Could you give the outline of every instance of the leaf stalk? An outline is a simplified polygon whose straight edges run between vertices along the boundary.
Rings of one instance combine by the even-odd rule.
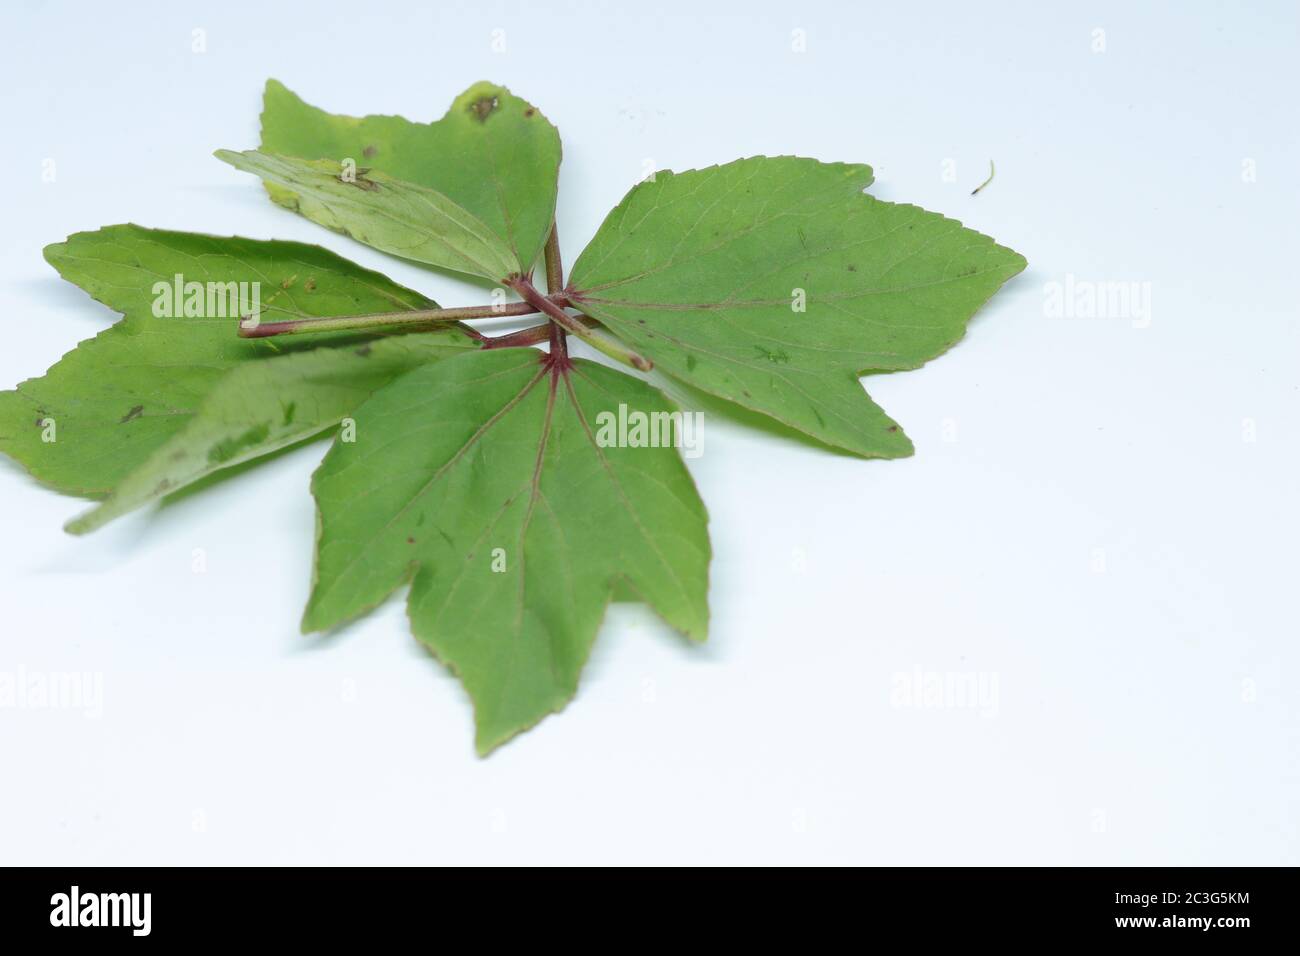
[[[508,280],[508,284],[528,303],[544,314],[565,331],[574,334],[602,353],[642,372],[649,372],[654,366],[650,360],[629,349],[621,343],[589,327],[577,318],[568,314],[558,304],[542,294],[527,278],[518,276]]]
[[[371,331],[388,328],[437,327],[444,324],[469,319],[534,315],[540,310],[527,303],[507,303],[479,306],[402,311],[345,316],[322,317],[258,323],[254,325],[240,324],[238,335],[243,338],[261,338],[274,336],[337,331]]]

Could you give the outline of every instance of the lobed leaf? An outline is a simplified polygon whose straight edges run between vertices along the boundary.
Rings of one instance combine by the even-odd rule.
[[[328,159],[337,164],[350,159],[356,166],[437,191],[485,225],[510,249],[511,272],[527,274],[539,258],[554,218],[561,148],[558,131],[535,107],[496,84],[479,81],[459,96],[442,119],[432,123],[415,123],[398,116],[352,117],[328,113],[308,104],[273,78],[266,83],[262,118],[262,149],[268,153],[311,159]],[[294,190],[269,184],[271,198],[319,222],[325,220],[318,208],[303,205]],[[487,276],[497,282],[503,275]]]
[[[411,581],[408,610],[414,634],[457,673],[475,703],[478,748],[485,753],[565,704],[572,696],[604,612],[618,584],[628,585],[671,625],[695,641],[706,637],[708,545],[705,509],[676,450],[671,447],[603,447],[598,441],[605,413],[670,414],[674,408],[647,384],[605,367],[580,360],[564,371],[535,350],[505,349],[470,353],[416,369],[393,382],[356,410],[356,442],[334,444],[312,481],[319,514],[315,580],[302,626],[307,632],[334,627],[375,606],[401,584]]]
[[[320,348],[238,365],[219,380],[184,426],[117,484],[109,498],[69,523],[67,531],[84,534],[142,505],[218,471],[273,452],[332,428],[377,390],[414,367],[478,347],[475,341],[456,328],[426,333],[402,335],[346,346]]]
[[[262,317],[297,318],[437,307],[427,298],[316,246],[292,242],[227,238],[120,225],[74,235],[45,249],[46,258],[62,275],[125,318],[77,346],[41,377],[27,380],[11,391],[0,392],[0,449],[26,467],[36,478],[64,492],[94,498],[104,497],[186,426],[230,369],[324,343],[356,341],[346,334],[312,336],[310,342],[239,338],[237,315],[155,317],[156,283],[174,284],[176,274],[196,283],[259,282]]]
[[[250,150],[242,153],[219,149],[214,155],[233,166],[295,191],[299,209],[310,219],[340,231],[372,247],[419,262],[443,267],[499,282],[521,271],[506,243],[477,218],[439,192],[371,170],[356,171],[352,178],[332,160],[303,160]]]
[[[884,202],[862,194],[873,177],[868,166],[824,163],[792,157],[755,157],[708,169],[675,174],[666,171],[633,188],[607,218],[572,269],[573,302],[667,372],[701,390],[763,414],[827,443],[865,457],[900,457],[913,451],[907,437],[867,396],[856,379],[860,373],[914,368],[943,352],[963,335],[969,319],[1000,285],[1025,267],[1024,257],[961,224],[913,206]]]
[[[414,634],[458,675],[474,702],[477,748],[489,751],[570,701],[610,600],[642,600],[692,641],[706,638],[709,547],[705,509],[671,439],[672,402],[649,384],[603,366],[522,348],[481,349],[462,326],[404,336],[338,332],[279,338],[238,338],[236,313],[157,311],[159,290],[172,282],[257,285],[261,318],[335,317],[436,307],[429,299],[315,246],[149,230],[127,224],[73,236],[45,252],[58,271],[125,317],[68,354],[45,375],[0,394],[0,448],[58,489],[105,500],[67,526],[80,533],[205,476],[349,422],[312,478],[318,513],[316,559],[303,631],[337,628],[409,583],[408,610]],[[756,157],[705,170],[660,174],[627,193],[574,265],[567,300],[654,362],[666,393],[861,456],[899,457],[913,450],[902,430],[862,391],[859,374],[914,368],[952,346],[982,303],[1026,264],[1021,256],[940,215],[863,196],[870,168],[787,157]],[[274,200],[386,252],[496,282],[531,273],[552,228],[560,151],[558,132],[534,107],[495,84],[475,83],[437,123],[325,114],[271,79],[266,86],[261,149],[217,156],[262,178]],[[620,430],[640,419],[639,440]]]

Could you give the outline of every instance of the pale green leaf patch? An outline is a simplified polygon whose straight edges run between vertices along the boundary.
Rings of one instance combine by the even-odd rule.
[[[405,258],[501,282],[521,271],[506,243],[477,218],[439,192],[371,170],[349,170],[330,160],[304,160],[251,150],[240,153],[220,149],[214,155],[237,168],[293,190],[299,196],[299,210],[318,223],[340,231],[372,247]]]
[[[377,390],[414,367],[477,347],[477,342],[455,328],[442,331],[396,336],[342,346],[311,349],[234,367],[217,382],[182,428],[119,482],[106,501],[68,523],[67,530],[77,534],[93,531],[109,521],[224,468],[258,458],[332,428]]]
[[[223,307],[209,309],[206,292],[256,283],[262,319],[314,317],[432,308],[433,301],[323,249],[301,243],[212,236],[120,225],[74,235],[45,249],[45,257],[62,275],[125,318],[77,346],[43,375],[0,394],[0,450],[24,465],[37,479],[67,493],[102,499],[185,427],[229,370],[244,364],[329,343],[355,340],[357,336],[339,333],[294,340],[240,339],[238,307],[227,298]],[[172,294],[178,277],[203,289],[202,315],[185,315],[185,296]]]
[[[329,113],[308,104],[273,78],[267,82],[261,119],[263,151],[283,156],[332,161],[336,173],[346,164],[372,178],[380,174],[435,191],[482,223],[509,251],[510,267],[505,274],[485,276],[495,282],[511,272],[527,274],[537,262],[554,218],[561,149],[558,131],[536,107],[495,83],[477,82],[456,98],[443,118],[433,123],[415,123],[398,116],[351,117]],[[333,228],[344,228],[316,203],[307,202],[290,186],[274,186],[280,180],[267,180],[273,199]],[[432,263],[466,272],[455,261]]]

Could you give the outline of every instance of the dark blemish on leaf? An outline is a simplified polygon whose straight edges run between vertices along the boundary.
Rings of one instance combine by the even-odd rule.
[[[379,189],[379,184],[366,178],[366,174],[370,171],[369,167],[360,167],[355,170],[355,174],[351,177],[346,177],[342,172],[335,177],[338,181],[347,185],[351,185],[366,191],[375,191]]]
[[[296,402],[291,401],[283,408],[283,425],[286,426],[290,425],[293,421],[296,409]]]
[[[797,228],[797,234],[799,238],[801,244],[806,250],[806,236],[802,228]]]
[[[476,100],[469,105],[470,112],[477,118],[480,123],[484,123],[499,105],[499,101],[496,95],[482,97]]]
[[[361,357],[367,357],[371,354],[372,348],[369,344],[356,348],[355,350],[355,354]]]
[[[281,281],[280,285],[281,289],[286,290],[290,289],[294,285],[297,280],[297,276],[295,275]]]
[[[240,435],[226,439],[210,447],[207,456],[208,462],[212,464],[220,464],[228,461],[247,448],[263,441],[268,436],[270,429],[270,423],[263,423],[248,429]]]
[[[811,409],[820,427],[825,427],[825,422],[822,416],[815,407]]]
[[[153,494],[160,494],[165,492],[172,487],[172,481],[167,478],[162,478],[155,486],[153,490]]]
[[[304,286],[305,290],[309,292],[313,291],[316,287],[316,283],[314,278],[309,277]]]
[[[178,449],[172,453],[170,457],[172,461],[181,461],[188,457],[188,452],[184,449]]]
[[[697,366],[697,359],[692,355],[688,354],[686,357],[686,362],[688,371],[694,371]]]
[[[643,325],[647,323],[645,319],[637,319],[638,323]]]
[[[789,360],[789,356],[783,349],[769,350],[762,346],[755,346],[759,356],[774,364],[788,364]]]
[[[892,425],[887,428],[887,431],[893,433],[898,431],[898,425]]]
[[[525,109],[523,116],[527,117],[532,117],[536,112],[533,107],[529,107]]]
[[[748,398],[752,398],[752,397],[751,393],[747,390],[743,390],[742,388],[742,393],[744,397]]]
[[[856,266],[852,264],[851,264],[847,266],[847,270],[850,272],[856,272]]]
[[[120,423],[127,423],[139,417],[142,413],[143,409],[143,405],[136,405],[129,410],[120,420]]]
[[[378,151],[376,146],[372,145],[368,145],[364,147],[362,152],[364,157],[369,158],[373,157]]]
[[[414,544],[416,539],[412,536],[408,536],[406,540],[408,544]]]
[[[440,529],[436,529],[438,533],[449,546],[453,546],[453,541],[449,535],[446,532],[439,528]]]

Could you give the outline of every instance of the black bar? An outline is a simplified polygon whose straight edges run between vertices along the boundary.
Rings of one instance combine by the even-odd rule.
[[[51,868],[0,870],[0,926],[8,943],[109,942],[280,942],[331,947],[413,936],[432,945],[466,945],[455,941],[470,933],[494,949],[516,934],[535,945],[560,945],[565,939],[611,945],[669,943],[758,935],[797,933],[808,941],[839,935],[866,945],[903,935],[925,949],[944,942],[985,944],[1000,941],[1132,941],[1180,946],[1199,939],[1224,945],[1295,939],[1294,872],[1286,869],[1174,868],[1020,869],[873,869],[802,872],[757,869],[723,874],[682,870],[587,873],[503,873],[484,870],[362,869],[255,869]],[[78,921],[117,922],[117,926],[68,925],[74,885],[80,906]]]

